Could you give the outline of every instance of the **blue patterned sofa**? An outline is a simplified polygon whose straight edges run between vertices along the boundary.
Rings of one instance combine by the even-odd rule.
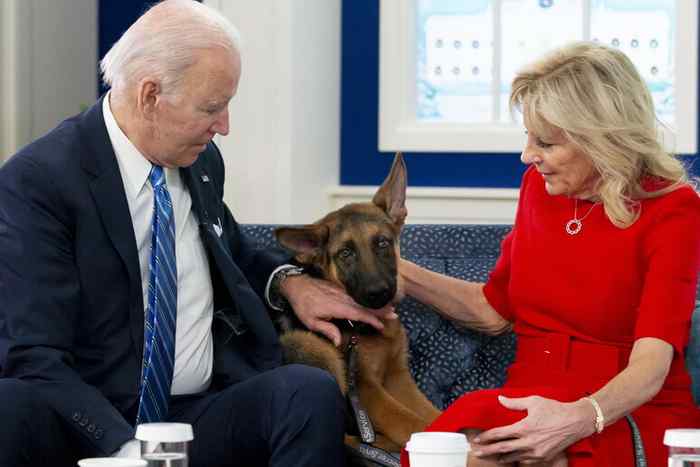
[[[490,337],[471,331],[457,328],[417,301],[407,298],[397,307],[400,318],[407,330],[410,342],[410,367],[419,386],[437,407],[444,408],[465,392],[482,388],[497,387],[503,383],[506,369],[514,356],[516,342],[513,334]],[[407,225],[403,230],[401,242],[401,256],[429,269],[467,280],[485,281],[499,254],[501,239],[511,230],[508,225]],[[693,332],[688,350],[687,363],[694,381],[694,392],[696,401],[700,402],[700,301],[694,316]],[[257,238],[266,246],[274,245],[273,225],[243,225],[243,230]]]

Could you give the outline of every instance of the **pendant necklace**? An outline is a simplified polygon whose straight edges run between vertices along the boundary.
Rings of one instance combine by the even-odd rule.
[[[575,199],[574,214],[573,218],[566,223],[565,227],[566,233],[573,236],[577,234],[581,231],[582,227],[582,222],[592,211],[599,203],[599,202],[594,203],[585,215],[580,218],[577,217],[577,209],[578,199]]]

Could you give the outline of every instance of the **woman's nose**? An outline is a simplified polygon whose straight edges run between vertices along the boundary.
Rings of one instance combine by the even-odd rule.
[[[529,145],[527,145],[522,152],[520,158],[521,162],[528,165],[531,164],[539,164],[542,160],[539,154],[536,150]]]

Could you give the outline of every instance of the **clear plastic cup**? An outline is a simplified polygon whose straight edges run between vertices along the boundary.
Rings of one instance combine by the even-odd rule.
[[[664,440],[664,444],[669,447],[668,467],[700,467],[700,429],[670,429],[665,431]]]
[[[137,426],[135,438],[140,441],[141,453],[141,458],[147,461],[147,467],[187,467],[189,446],[193,438],[193,431],[191,425],[180,423],[146,423]]]
[[[87,458],[78,461],[77,465],[80,467],[147,467],[147,461],[141,459],[121,458],[108,457],[106,458]]]
[[[465,435],[460,433],[444,432],[421,432],[412,434],[406,445],[406,449],[409,455],[411,467],[465,467],[467,463],[468,454],[470,447]]]

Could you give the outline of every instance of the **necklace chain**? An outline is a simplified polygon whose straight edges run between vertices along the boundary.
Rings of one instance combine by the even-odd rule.
[[[574,212],[573,218],[565,224],[565,229],[568,234],[573,236],[577,234],[581,231],[583,225],[582,221],[586,218],[599,203],[600,202],[595,202],[584,215],[580,218],[577,217],[578,199],[575,199]]]

